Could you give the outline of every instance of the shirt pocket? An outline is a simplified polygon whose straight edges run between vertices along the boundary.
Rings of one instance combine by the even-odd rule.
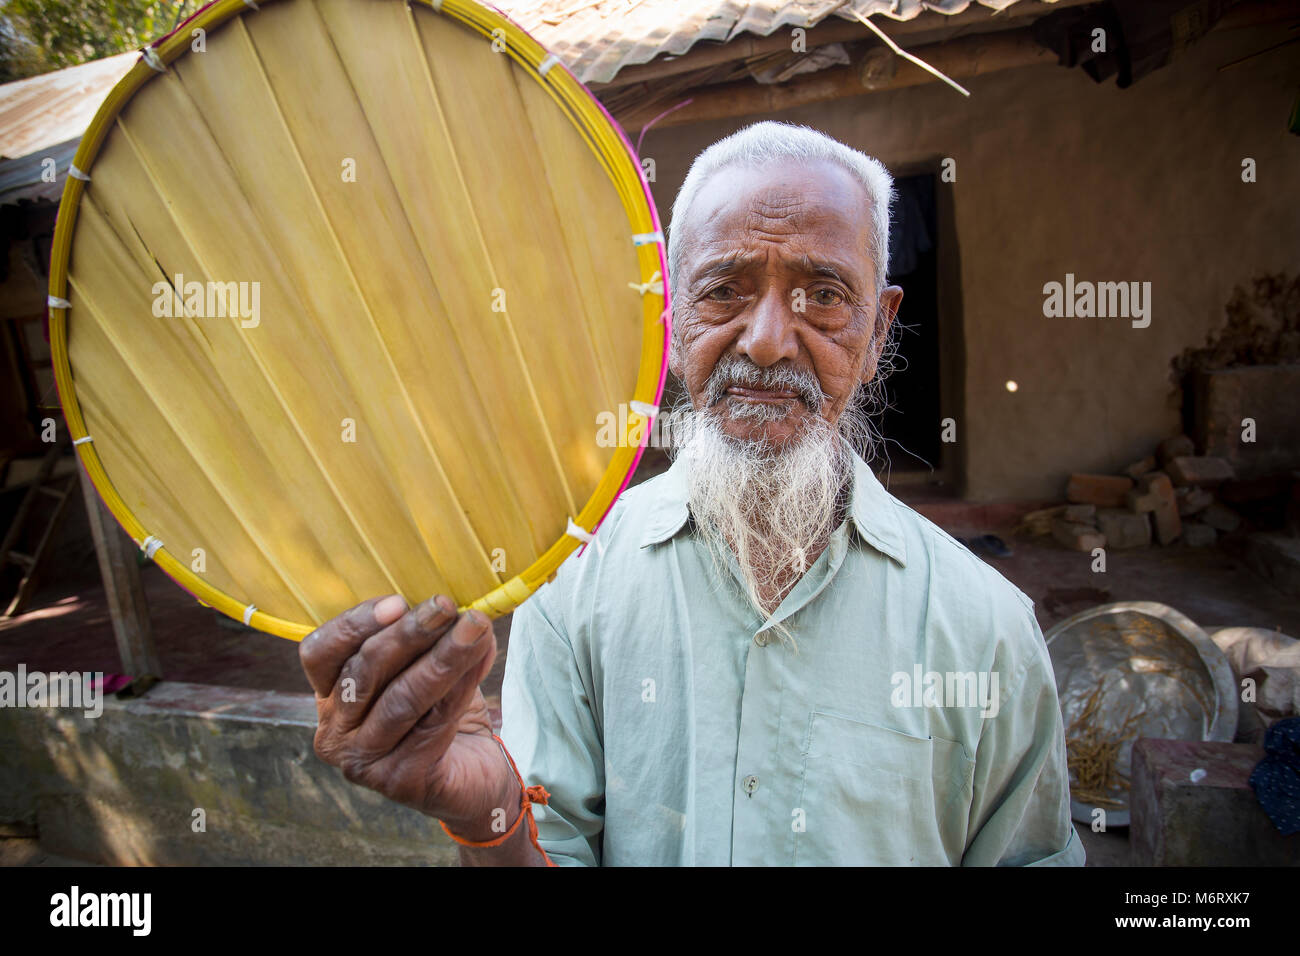
[[[794,862],[809,865],[956,865],[963,852],[974,764],[960,743],[938,737],[919,737],[833,713],[812,712],[803,748],[800,799],[803,829],[795,832]]]

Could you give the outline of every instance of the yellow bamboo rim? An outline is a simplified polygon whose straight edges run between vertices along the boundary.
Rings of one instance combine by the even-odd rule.
[[[257,16],[258,7],[247,0],[215,0],[150,48],[108,95],[82,139],[72,164],[87,178],[67,176],[53,240],[50,273],[50,336],[56,382],[72,439],[90,480],[122,527],[163,570],[201,602],[256,629],[297,642],[321,623],[289,620],[258,610],[251,601],[220,589],[195,572],[157,540],[118,493],[89,434],[79,401],[69,351],[68,312],[77,302],[68,303],[69,264],[79,206],[108,133],[132,96],[190,49],[195,30],[210,31],[238,17]],[[667,271],[659,222],[646,184],[627,140],[593,96],[532,37],[497,11],[466,0],[415,0],[416,4],[460,23],[497,45],[544,90],[572,124],[599,161],[626,213],[630,235],[639,236],[635,252],[640,274],[642,323],[641,354],[631,405],[658,406],[666,372],[669,334]],[[634,472],[649,433],[649,417],[634,410],[624,417],[619,443],[594,492],[573,519],[578,528],[594,531]],[[524,569],[476,599],[461,604],[494,617],[509,613],[544,583],[582,542],[567,532]],[[278,0],[263,0],[262,7]]]

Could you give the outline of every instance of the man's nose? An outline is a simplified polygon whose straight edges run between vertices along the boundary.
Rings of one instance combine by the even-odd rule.
[[[770,367],[783,360],[793,361],[798,358],[799,345],[795,329],[795,318],[792,302],[777,288],[766,289],[750,313],[737,345],[738,351],[760,367]]]

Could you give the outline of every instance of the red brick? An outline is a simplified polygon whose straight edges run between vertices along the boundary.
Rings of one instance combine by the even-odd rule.
[[[1133,480],[1125,476],[1082,474],[1071,474],[1067,487],[1066,496],[1071,503],[1091,504],[1100,508],[1109,507],[1123,507],[1126,493],[1133,488]]]
[[[1165,546],[1178,538],[1182,531],[1177,498],[1169,476],[1158,471],[1143,476],[1137,487],[1126,496],[1126,502],[1130,510],[1139,513],[1151,513],[1154,520],[1157,540]]]
[[[1059,518],[1052,521],[1052,533],[1054,538],[1068,548],[1078,551],[1090,553],[1096,548],[1104,548],[1106,544],[1106,537],[1091,526],[1068,521]]]
[[[1069,522],[1095,526],[1097,515],[1097,506],[1090,504],[1074,504],[1065,506],[1060,517]]]
[[[1176,457],[1191,456],[1195,454],[1195,445],[1187,435],[1179,435],[1162,440],[1157,449],[1157,456],[1162,466],[1166,466],[1170,460]]]
[[[1152,539],[1151,523],[1146,514],[1135,514],[1127,510],[1117,509],[1102,509],[1097,515],[1099,528],[1105,537],[1109,547],[1116,550],[1150,546]]]
[[[1186,457],[1174,457],[1168,462],[1166,469],[1174,484],[1180,486],[1215,487],[1236,477],[1231,464],[1225,459],[1213,457]]]
[[[1156,469],[1157,466],[1155,456],[1148,456],[1148,457],[1133,463],[1124,469],[1125,474],[1136,481],[1146,474]]]
[[[1213,494],[1198,488],[1182,487],[1176,489],[1180,516],[1189,516],[1204,510],[1214,502]]]

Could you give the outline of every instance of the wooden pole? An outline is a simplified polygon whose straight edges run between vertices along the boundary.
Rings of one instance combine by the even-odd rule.
[[[142,677],[161,678],[162,670],[154,643],[149,613],[141,581],[137,560],[138,550],[103,504],[90,481],[82,470],[80,482],[102,576],[115,638],[119,652],[123,672],[139,682]]]

